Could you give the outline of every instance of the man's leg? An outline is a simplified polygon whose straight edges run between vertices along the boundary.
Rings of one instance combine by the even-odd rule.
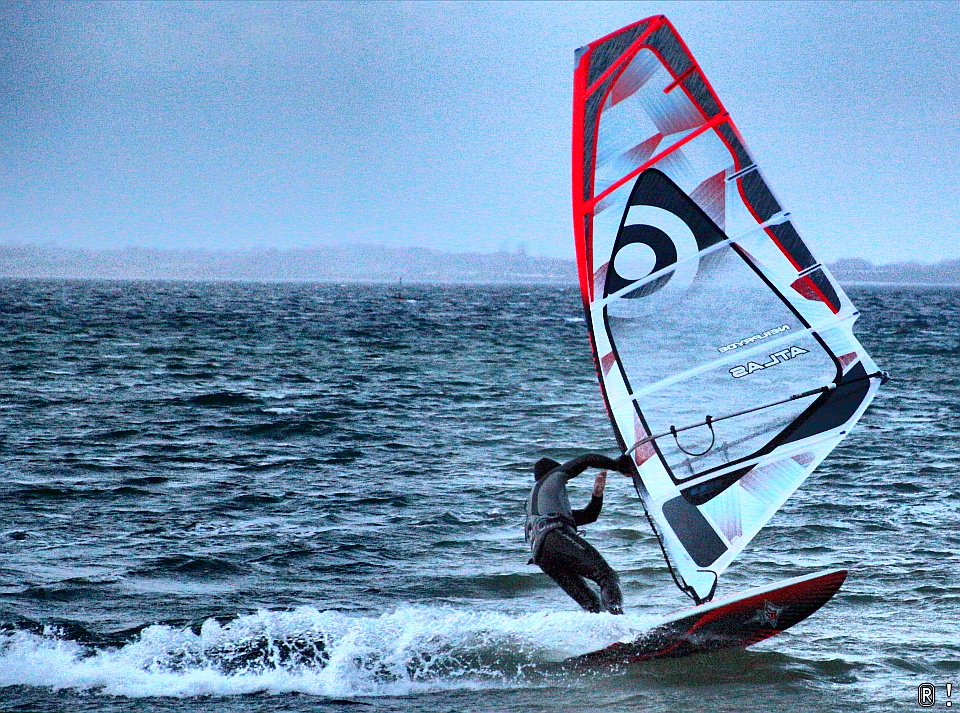
[[[598,613],[602,611],[602,606],[600,598],[589,587],[583,577],[571,571],[567,568],[553,568],[548,565],[540,564],[541,569],[549,576],[572,598],[585,610],[592,613]]]
[[[623,599],[618,576],[596,549],[582,538],[573,533],[568,533],[568,537],[577,542],[581,553],[574,569],[575,573],[597,583],[601,591],[601,600],[604,610],[614,614],[623,614]]]
[[[623,608],[623,598],[619,583],[618,575],[608,565],[609,575],[596,580],[601,589],[601,599],[605,610],[616,615],[621,615],[624,613]]]
[[[582,552],[578,543],[571,539],[565,531],[561,529],[547,533],[541,546],[537,561],[539,567],[585,610],[594,613],[602,611],[601,599],[589,587],[583,577],[577,571],[578,565]]]

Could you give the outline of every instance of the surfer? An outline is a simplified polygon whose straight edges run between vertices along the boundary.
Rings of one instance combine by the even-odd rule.
[[[613,614],[623,614],[622,597],[618,576],[598,551],[578,534],[577,527],[595,522],[600,514],[607,470],[615,470],[632,477],[636,470],[631,457],[625,454],[616,460],[598,454],[588,453],[561,464],[551,458],[541,458],[534,466],[535,484],[528,499],[525,534],[533,555],[529,563],[536,564],[585,610],[595,613],[607,611]],[[572,510],[566,490],[566,483],[590,467],[604,469],[596,478],[590,503],[584,509]],[[586,579],[593,580],[600,588],[600,597],[586,584]]]

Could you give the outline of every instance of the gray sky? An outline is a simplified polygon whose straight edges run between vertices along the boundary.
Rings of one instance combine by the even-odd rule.
[[[876,261],[960,259],[960,94],[960,3],[349,3],[5,3],[0,4],[0,243],[50,243],[72,247],[124,246],[230,248],[370,242],[461,251],[490,251],[522,244],[533,254],[573,257],[570,205],[570,108],[574,49],[637,19],[664,12],[686,39],[798,227],[822,259],[863,256]]]

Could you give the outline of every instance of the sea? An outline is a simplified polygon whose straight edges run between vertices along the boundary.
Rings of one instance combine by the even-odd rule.
[[[919,710],[918,685],[934,684],[937,710],[960,700],[960,635],[960,480],[960,292],[956,288],[853,286],[848,291],[862,312],[856,333],[881,367],[893,375],[855,430],[805,483],[721,579],[718,596],[827,568],[848,567],[850,577],[836,597],[807,621],[750,649],[611,668],[577,669],[562,661],[641,632],[662,616],[692,604],[674,586],[629,480],[611,474],[601,518],[584,533],[621,575],[628,613],[623,617],[583,612],[528,560],[521,527],[533,462],[544,455],[560,460],[588,451],[619,454],[596,381],[580,299],[575,287],[404,285],[295,283],[36,280],[2,279],[0,297],[0,711],[326,712],[777,712]],[[592,480],[588,474],[569,486],[575,507],[588,501]]]

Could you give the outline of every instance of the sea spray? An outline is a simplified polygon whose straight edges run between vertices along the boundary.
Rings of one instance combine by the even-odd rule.
[[[552,663],[637,634],[645,625],[642,619],[576,612],[512,614],[441,606],[407,606],[375,616],[361,616],[303,606],[287,612],[262,610],[224,623],[211,617],[196,629],[157,624],[147,627],[123,647],[98,648],[60,638],[54,629],[41,636],[24,630],[6,634],[0,641],[0,685],[24,685],[95,690],[108,694],[130,696],[182,696],[296,692],[335,697],[401,695],[425,691],[537,685],[565,674]]]

